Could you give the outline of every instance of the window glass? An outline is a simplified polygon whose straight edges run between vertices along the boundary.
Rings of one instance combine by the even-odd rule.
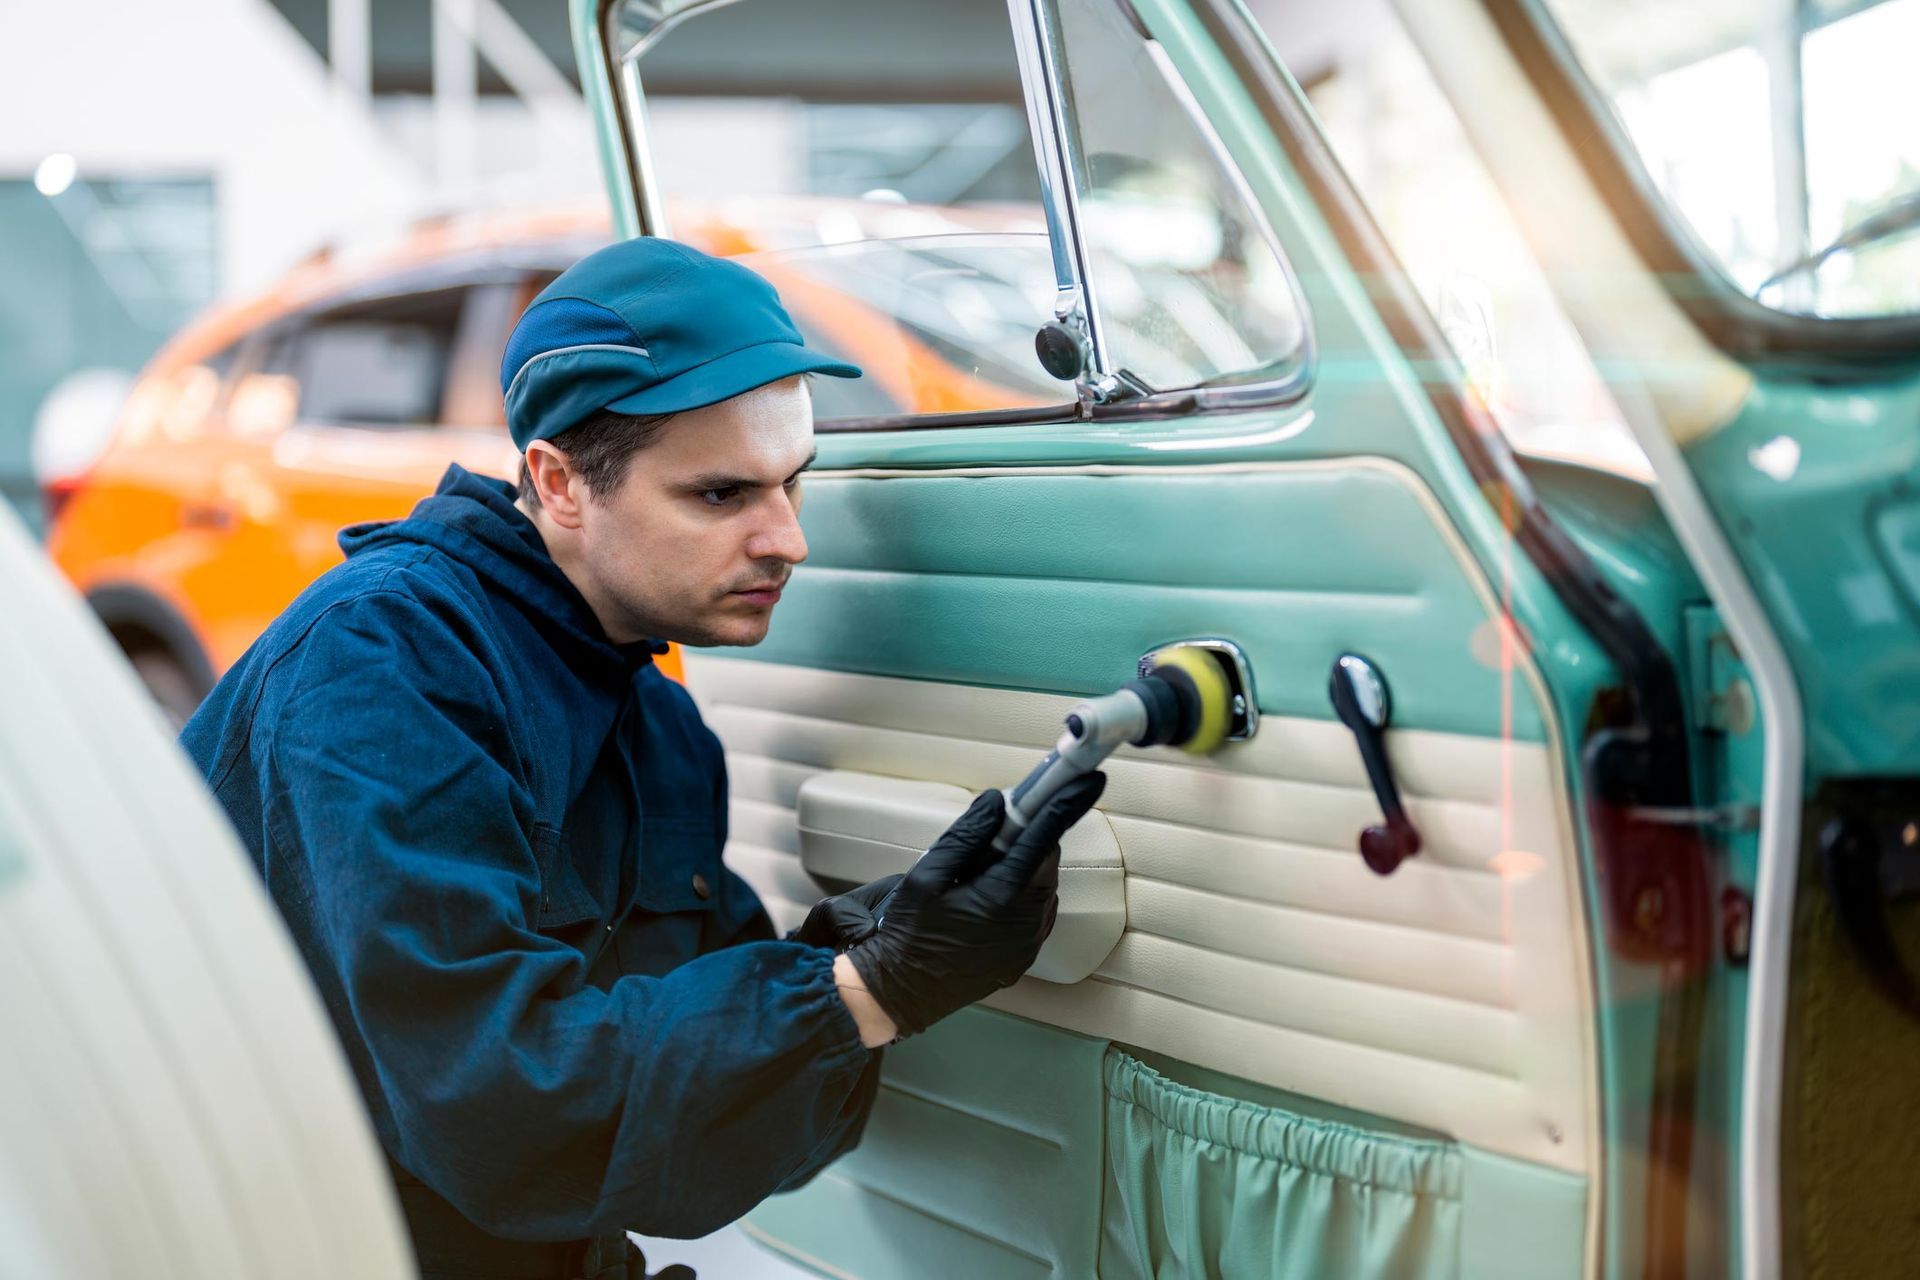
[[[1292,283],[1256,216],[1217,155],[1215,141],[1186,107],[1171,78],[1176,74],[1127,20],[1122,6],[1107,0],[1062,0],[1059,11],[1062,75],[1076,143],[1074,154],[1082,230],[1093,260],[1090,270],[1099,326],[1110,363],[1156,389],[1184,388],[1207,382],[1275,377],[1296,361],[1303,349],[1304,323]]]
[[[460,330],[446,377],[440,412],[441,422],[448,427],[506,433],[505,407],[500,385],[500,370],[507,338],[534,292],[527,289],[528,281],[496,282],[471,286],[461,311]]]
[[[1349,0],[1346,25],[1322,31],[1317,42],[1285,21],[1295,10],[1273,10],[1271,37],[1290,65],[1310,70],[1307,92],[1323,131],[1458,357],[1473,390],[1517,452],[1577,462],[1651,481],[1651,470],[1489,174],[1470,145],[1463,126],[1387,0]]]
[[[1721,270],[1746,293],[1784,311],[1829,317],[1920,312],[1920,81],[1911,67],[1920,42],[1920,0],[1686,0],[1677,4],[1635,0],[1544,0],[1587,70],[1608,98],[1654,184]]]
[[[431,427],[441,425],[440,412],[466,290],[449,289],[350,306],[306,319],[279,339],[267,356],[262,373],[292,382],[296,420],[306,423],[382,427]]]
[[[816,416],[824,419],[1025,407],[1062,403],[1072,392],[1040,369],[1034,351],[1035,317],[1050,305],[1054,290],[1052,261],[1044,228],[1019,233],[979,234],[951,231],[745,255],[741,260],[771,280],[812,344],[864,367],[862,379],[815,379],[813,389]]]
[[[994,411],[1063,404],[1074,396],[1069,385],[1046,377],[1033,350],[1034,334],[1052,318],[1054,287],[1039,184],[1005,0],[745,0],[697,12],[646,40],[633,67],[644,92],[645,149],[672,235],[713,253],[739,257],[771,279],[810,343],[851,361],[867,373],[862,380],[815,380],[816,419]],[[615,22],[616,40],[629,43],[641,27]]]

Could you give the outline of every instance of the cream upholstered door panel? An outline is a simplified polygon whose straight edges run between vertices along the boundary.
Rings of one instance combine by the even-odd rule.
[[[1544,746],[1420,731],[1389,733],[1390,754],[1427,848],[1390,878],[1371,874],[1354,851],[1354,835],[1378,815],[1350,734],[1334,722],[1267,716],[1256,739],[1201,762],[1169,752],[1121,751],[1107,765],[1110,783],[1102,803],[1125,863],[1126,932],[1088,980],[1067,987],[1027,979],[988,1003],[1012,1012],[1452,1135],[1487,1149],[1573,1171],[1587,1171],[1591,1088],[1582,928],[1558,774]],[[817,771],[842,770],[948,782],[976,790],[1017,780],[1054,739],[1073,698],[687,655],[688,680],[728,750],[732,788],[730,862],[757,887],[782,927],[796,923],[819,891],[800,868],[796,806],[800,785]]]
[[[1183,635],[1231,635],[1250,654],[1263,716],[1257,737],[1200,760],[1167,750],[1118,752],[1101,806],[1124,863],[1125,930],[1091,975],[1071,986],[1026,980],[989,1002],[1009,1012],[1449,1135],[1486,1150],[1589,1176],[1598,1162],[1588,939],[1555,706],[1522,639],[1502,628],[1500,597],[1421,477],[1382,458],[1317,461],[853,471],[808,475],[806,526],[811,547],[761,648],[687,655],[688,682],[729,752],[732,794],[729,858],[790,926],[820,892],[800,867],[796,801],[805,779],[831,769],[980,789],[1014,784],[1055,740],[1076,691],[1103,691],[1126,679],[1138,654]],[[1345,649],[1366,654],[1393,682],[1388,754],[1426,847],[1390,877],[1374,876],[1356,853],[1356,835],[1380,815],[1351,734],[1332,718],[1325,685],[1332,661]]]

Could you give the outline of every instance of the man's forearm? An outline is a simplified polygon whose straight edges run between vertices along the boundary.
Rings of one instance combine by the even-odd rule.
[[[896,1026],[866,989],[852,963],[844,953],[836,956],[833,965],[833,975],[837,990],[855,1021],[865,1047],[875,1048],[891,1043],[898,1034]]]

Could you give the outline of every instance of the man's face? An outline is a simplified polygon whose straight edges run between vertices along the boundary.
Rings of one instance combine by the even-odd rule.
[[[754,645],[764,639],[782,587],[808,549],[796,518],[801,504],[800,478],[814,454],[810,394],[797,376],[702,409],[683,412],[664,424],[658,437],[632,458],[624,482],[611,492],[593,493],[580,509],[579,549],[586,581],[580,584],[612,638],[623,641],[647,636],[694,645]]]

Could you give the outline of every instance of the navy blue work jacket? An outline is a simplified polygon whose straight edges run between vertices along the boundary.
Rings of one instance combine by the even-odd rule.
[[[652,645],[613,646],[503,485],[454,468],[405,521],[350,527],[340,538],[349,558],[310,587],[241,658],[186,727],[182,740],[239,831],[313,972],[391,1161],[485,1233],[520,1241],[562,1241],[623,1231],[691,1238],[728,1223],[773,1191],[801,1183],[857,1141],[877,1087],[877,1063],[832,984],[830,951],[778,940],[754,892],[720,861],[728,821],[723,754],[686,692],[652,665]],[[424,1256],[432,1244],[416,1190],[402,1199]]]

